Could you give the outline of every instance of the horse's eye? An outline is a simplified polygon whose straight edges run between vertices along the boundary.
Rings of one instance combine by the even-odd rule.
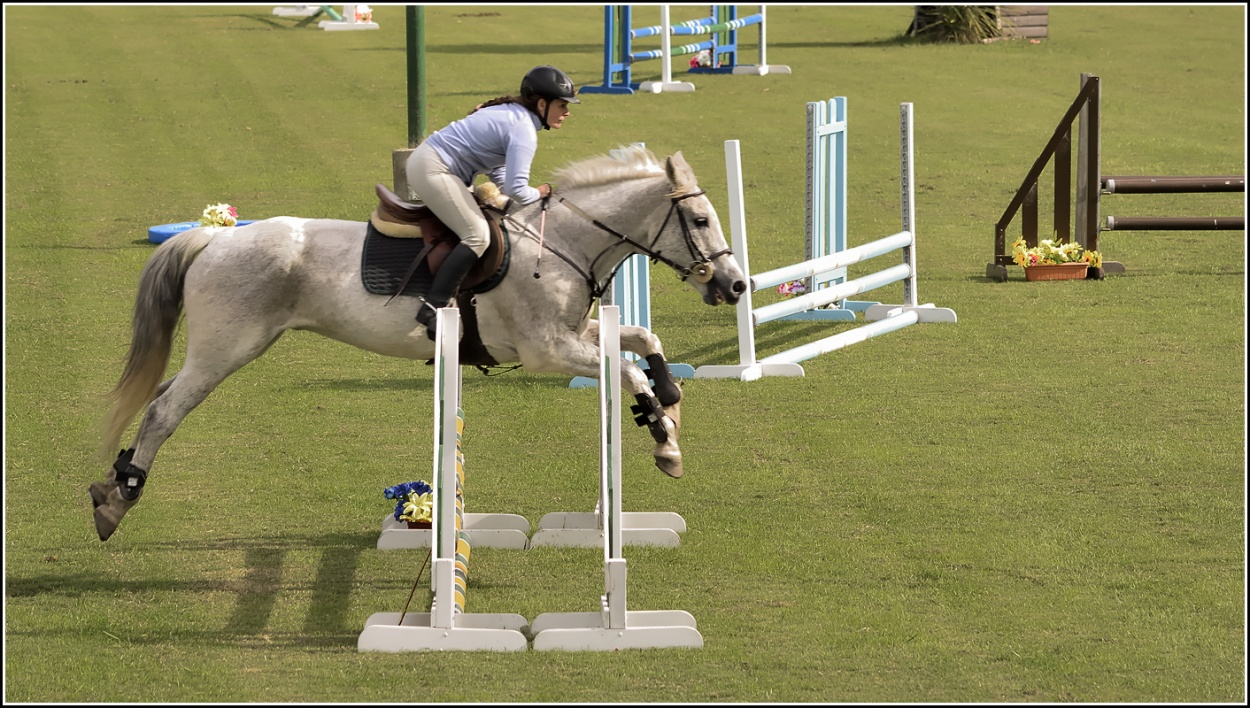
[[[709,225],[709,220],[705,217],[695,217],[694,222],[695,226],[701,228],[705,228]]]

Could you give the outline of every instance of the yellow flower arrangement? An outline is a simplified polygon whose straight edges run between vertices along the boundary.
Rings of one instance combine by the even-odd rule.
[[[433,493],[427,493],[420,495],[410,495],[408,499],[404,502],[403,514],[399,517],[402,520],[409,520],[419,522],[431,522],[433,510]]]
[[[1018,238],[1013,244],[1012,249],[1013,259],[1016,264],[1026,268],[1037,265],[1050,265],[1083,262],[1092,268],[1100,268],[1102,264],[1102,255],[1097,251],[1086,251],[1076,242],[1058,243],[1054,239],[1041,240],[1037,247],[1027,248],[1023,238]]]
[[[236,208],[228,204],[221,203],[206,206],[199,220],[200,225],[214,227],[229,227],[236,226],[238,222]]]

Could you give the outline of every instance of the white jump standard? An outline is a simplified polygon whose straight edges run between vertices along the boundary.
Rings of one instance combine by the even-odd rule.
[[[756,275],[749,271],[740,151],[738,140],[725,141],[732,247],[741,268],[752,283],[737,304],[740,365],[705,365],[696,369],[695,378],[737,378],[744,381],[756,380],[764,376],[804,376],[800,362],[919,322],[956,322],[954,310],[917,304],[915,241],[912,104],[903,102],[900,107],[900,151],[902,231],[882,239]],[[871,304],[865,311],[865,319],[870,323],[762,359],[756,360],[754,330],[759,324],[804,312],[823,312],[816,309],[898,281],[903,281],[903,305]],[[752,293],[801,278],[817,283],[817,288],[807,294],[758,308],[752,309]],[[900,249],[902,254],[902,263],[854,280],[840,281],[847,266]],[[821,174],[809,165],[809,201],[813,174]],[[839,274],[831,283],[830,272]]]
[[[299,5],[292,7],[276,7],[271,13],[276,16],[306,18],[300,26],[324,14],[331,19],[319,21],[318,25],[321,29],[329,31],[354,30],[378,30],[380,25],[372,21],[372,10],[368,5],[345,4],[341,15],[328,5]]]
[[[620,324],[619,307],[603,305],[600,309],[600,419],[602,428],[600,439],[600,507],[604,521],[603,545],[605,593],[601,596],[598,611],[539,614],[530,625],[534,650],[599,651],[645,648],[702,647],[703,641],[693,616],[684,611],[627,611],[626,561],[622,554],[624,531],[622,520],[621,481]]]
[[[462,421],[460,413],[461,373],[458,354],[460,322],[459,309],[450,307],[438,309],[434,383],[435,393],[434,508],[431,532],[431,576],[433,595],[429,613],[382,612],[371,615],[358,639],[358,651],[382,651],[387,652],[465,650],[523,651],[528,649],[528,619],[518,614],[471,614],[464,611],[470,536],[462,532],[463,520],[463,459],[459,443]]]

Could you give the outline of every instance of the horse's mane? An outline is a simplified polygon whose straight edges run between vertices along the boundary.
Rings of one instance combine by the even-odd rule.
[[[651,151],[639,146],[621,147],[614,155],[602,155],[567,164],[553,173],[553,180],[563,189],[601,185],[627,180],[646,178],[665,175],[665,167],[655,157]]]

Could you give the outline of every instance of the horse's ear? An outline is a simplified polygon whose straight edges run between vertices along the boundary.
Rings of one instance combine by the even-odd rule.
[[[679,194],[693,191],[698,184],[692,170],[679,150],[666,160],[666,173],[674,188],[674,192]]]

